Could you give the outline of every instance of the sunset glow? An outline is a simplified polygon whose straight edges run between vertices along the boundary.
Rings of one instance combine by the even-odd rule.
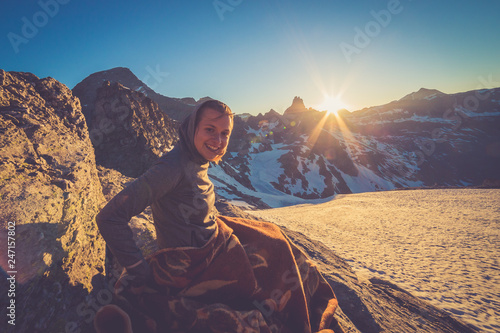
[[[338,111],[342,109],[348,109],[347,105],[337,96],[330,96],[326,95],[324,100],[322,104],[319,105],[315,108],[319,111],[324,111],[326,110],[328,114],[337,114]]]

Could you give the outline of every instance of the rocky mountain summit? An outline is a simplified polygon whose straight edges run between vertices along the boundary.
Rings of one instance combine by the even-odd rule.
[[[427,99],[432,99],[438,96],[444,95],[444,93],[440,92],[441,91],[434,89],[430,89],[422,88],[415,92],[411,93],[405,96],[398,101],[412,100]]]
[[[285,115],[290,114],[298,114],[309,111],[310,110],[306,108],[302,98],[295,96],[290,107],[287,108],[284,113]]]
[[[107,70],[94,73],[90,75],[79,83],[72,89],[74,94],[80,98],[82,105],[82,109],[89,125],[91,125],[91,118],[89,116],[95,106],[97,91],[105,81],[116,82],[132,90],[142,93],[157,103],[161,109],[172,119],[180,121],[193,110],[196,102],[193,98],[175,98],[167,97],[157,93],[144,82],[138,79],[128,68],[121,67],[117,67]],[[161,77],[156,80],[163,80]]]

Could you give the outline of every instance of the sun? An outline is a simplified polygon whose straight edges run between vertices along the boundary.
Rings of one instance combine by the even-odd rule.
[[[347,109],[347,105],[337,96],[332,96],[326,95],[324,101],[317,107],[319,111],[323,111],[326,110],[328,114],[337,114],[339,110],[346,109]]]

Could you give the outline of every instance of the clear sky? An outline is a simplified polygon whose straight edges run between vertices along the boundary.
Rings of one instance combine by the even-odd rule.
[[[345,104],[350,111],[393,101],[422,87],[438,89],[446,93],[453,93],[480,88],[500,87],[500,1],[416,0],[365,1],[331,0],[229,0],[163,1],[43,0],[37,1],[5,0],[0,2],[0,69],[31,72],[40,77],[53,77],[71,88],[92,73],[120,66],[129,68],[157,92],[172,97],[212,97],[224,101],[237,113],[247,112],[255,114],[273,109],[281,113],[290,105],[294,96],[301,96],[307,106],[322,108],[327,95],[338,99],[338,106]]]

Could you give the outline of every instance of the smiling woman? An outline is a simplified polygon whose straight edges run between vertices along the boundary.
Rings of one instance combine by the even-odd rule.
[[[94,325],[98,333],[110,332],[109,327],[122,327],[133,326],[134,332],[170,331],[225,332],[255,331],[256,326],[262,332],[288,332],[297,327],[303,332],[333,332],[344,332],[333,317],[338,303],[330,286],[315,267],[310,265],[304,254],[294,247],[277,226],[270,223],[220,216],[215,207],[214,185],[208,177],[209,162],[217,162],[224,155],[233,125],[233,115],[228,105],[216,100],[208,100],[199,105],[181,124],[179,130],[179,141],[173,149],[159,158],[153,166],[109,201],[96,218],[100,232],[112,254],[125,269],[115,287],[119,307],[111,305],[104,306],[95,317]],[[149,205],[151,208],[159,251],[145,258],[136,243],[129,222],[131,218],[143,212]],[[144,322],[135,318],[145,318]]]
[[[223,109],[220,111],[208,105],[200,112],[200,117],[194,139],[195,146],[199,153],[207,160],[213,162],[218,162],[225,153],[233,125],[232,114],[228,113],[223,113],[227,110]]]

